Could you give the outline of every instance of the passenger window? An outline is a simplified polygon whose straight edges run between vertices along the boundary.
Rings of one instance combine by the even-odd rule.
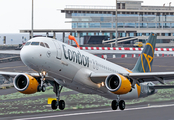
[[[39,45],[39,42],[32,42],[31,45]]]
[[[49,46],[46,42],[45,45],[48,49],[49,47]]]
[[[28,42],[24,45],[30,45],[31,42]]]
[[[42,42],[41,41],[40,46],[45,47],[44,43]]]

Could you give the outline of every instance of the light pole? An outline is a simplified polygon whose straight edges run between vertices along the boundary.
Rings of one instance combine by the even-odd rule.
[[[33,38],[33,7],[34,9],[33,4],[33,0],[32,1],[32,20],[30,21],[32,21],[31,25],[32,23],[31,28],[32,26],[31,31],[31,38]]]
[[[169,4],[169,10],[171,10],[171,1]]]
[[[115,38],[115,46],[117,46],[117,29],[118,31],[117,26],[117,0],[116,1],[116,5],[115,18],[115,25],[116,23],[115,27],[116,25]]]

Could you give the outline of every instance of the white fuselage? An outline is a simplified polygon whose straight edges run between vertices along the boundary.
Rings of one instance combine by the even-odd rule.
[[[112,99],[116,99],[116,94],[114,94],[108,91],[105,86],[102,86],[92,82],[89,77],[91,73],[109,73],[113,74],[114,73],[118,73],[123,75],[129,73],[125,68],[113,63],[86,52],[74,47],[68,45],[56,40],[50,38],[38,37],[39,38],[34,38],[28,41],[29,42],[36,42],[36,44],[25,45],[22,49],[20,54],[21,58],[25,65],[26,65],[39,73],[43,71],[47,72],[49,77],[51,77],[55,80],[60,84],[64,86],[82,93],[91,94],[98,94],[107,98]],[[137,87],[135,87],[132,91],[127,94],[123,95],[121,95],[122,99],[127,99],[138,98]],[[44,46],[38,45],[37,42],[42,43],[40,42],[44,43]],[[50,48],[46,47],[45,43],[47,43],[49,47]]]

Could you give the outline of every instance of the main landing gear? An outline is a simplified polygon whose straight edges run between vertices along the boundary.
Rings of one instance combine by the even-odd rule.
[[[53,100],[51,104],[51,108],[54,110],[58,109],[57,108],[58,105],[60,110],[64,110],[65,106],[65,104],[64,100],[60,100],[60,93],[63,87],[64,86],[59,87],[61,86],[56,82],[54,82],[54,90],[53,91],[55,92],[57,99],[58,100]]]
[[[113,100],[111,104],[112,111],[113,110],[117,110],[117,109],[119,105],[120,110],[124,110],[125,108],[125,104],[124,100],[120,100],[119,102],[119,97],[117,97],[118,99],[117,100]]]
[[[42,92],[40,91],[45,92],[46,90],[46,86],[44,85],[45,81],[45,77],[46,73],[44,70],[41,74],[40,72],[41,79],[40,77],[41,82],[42,83],[38,85],[37,90],[38,92]]]

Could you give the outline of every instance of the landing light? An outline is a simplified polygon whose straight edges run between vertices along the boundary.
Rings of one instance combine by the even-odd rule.
[[[104,82],[102,82],[101,84],[102,88],[104,86]]]
[[[46,71],[44,71],[41,73],[45,76],[46,75]]]

